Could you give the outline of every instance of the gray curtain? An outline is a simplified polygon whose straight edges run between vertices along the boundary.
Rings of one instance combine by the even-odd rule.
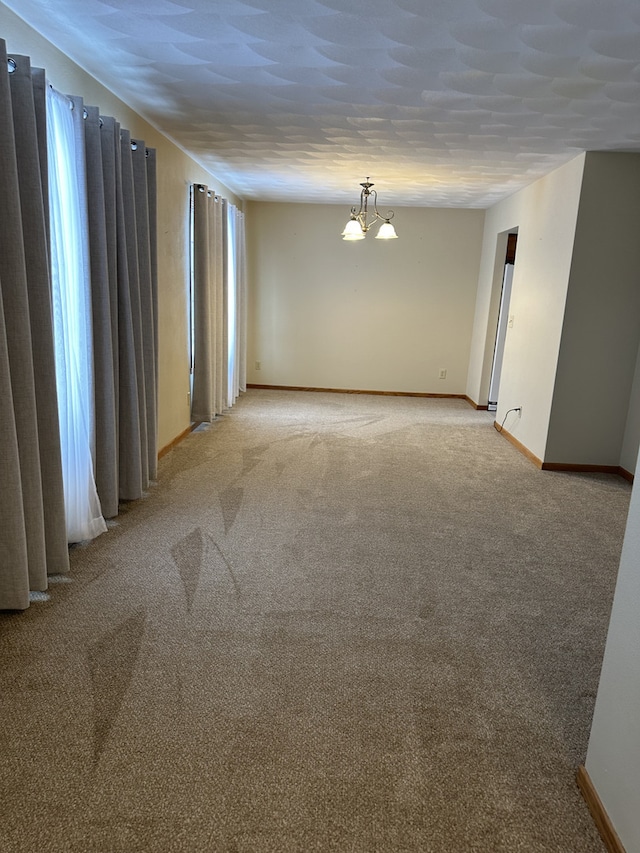
[[[86,136],[96,140],[92,144],[93,158],[87,150],[88,181],[102,185],[102,191],[90,196],[89,207],[97,207],[96,215],[89,219],[91,244],[97,246],[98,264],[92,271],[92,292],[99,305],[94,318],[94,335],[97,323],[102,323],[101,337],[102,355],[100,364],[96,361],[96,389],[102,385],[107,427],[103,436],[96,435],[96,473],[98,460],[102,456],[102,477],[95,480],[106,517],[117,514],[118,500],[139,499],[157,474],[157,288],[156,167],[155,150],[146,148],[144,141],[136,140],[112,117],[98,116],[97,108],[87,107]]]
[[[140,279],[139,256],[136,235],[135,196],[130,132],[121,127],[120,136],[121,158],[121,184],[125,234],[124,250],[126,254],[129,288],[129,299],[133,337],[135,371],[131,378],[136,380],[136,395],[138,410],[138,424],[140,448],[140,466],[141,488],[145,490],[149,481],[148,448],[145,375],[144,368],[142,306],[140,295]]]
[[[195,422],[209,422],[215,417],[213,344],[215,307],[215,300],[211,285],[211,256],[213,249],[212,244],[209,212],[211,195],[205,185],[196,185],[193,190],[193,321],[193,376],[191,418]]]
[[[228,240],[227,199],[220,198],[217,206],[218,216],[222,222],[216,222],[216,252],[215,261],[217,286],[216,291],[218,309],[217,313],[216,354],[217,381],[216,390],[216,414],[220,414],[227,407],[228,391],[228,355],[229,341],[228,318],[229,291],[228,284],[228,253],[229,249]]]
[[[139,140],[132,141],[129,133],[113,117],[99,116],[97,108],[87,107],[86,133],[94,156],[87,156],[89,183],[102,186],[102,201],[98,192],[90,197],[90,207],[96,205],[95,217],[90,215],[91,246],[95,246],[97,264],[92,269],[92,287],[94,299],[94,330],[98,316],[102,316],[100,361],[96,358],[96,389],[102,385],[105,420],[104,435],[96,435],[96,484],[106,517],[116,515],[119,500],[133,500],[142,497],[151,480],[157,476],[157,296],[156,165],[155,152]]]
[[[102,156],[101,123],[98,107],[86,106],[84,122],[88,196],[92,202],[88,205],[92,308],[95,387],[95,480],[104,518],[111,518],[118,514],[118,482],[116,380],[117,376],[114,347],[118,345],[114,331],[114,323],[117,332],[117,316],[112,307],[112,295],[110,287],[109,248],[106,239],[106,206]]]
[[[148,152],[143,141],[131,140],[130,144],[134,197],[135,239],[137,250],[141,332],[141,341],[142,367],[144,379],[144,411],[146,423],[145,433],[147,452],[147,480],[153,480],[157,475],[157,446],[156,339],[156,316],[157,304],[153,278],[153,267],[151,253],[151,228],[147,158]]]
[[[12,56],[9,63],[5,41],[0,40],[0,609],[25,609],[29,604],[29,592],[47,589],[47,576],[69,571],[56,390],[49,257],[45,91],[45,71],[31,68],[28,57]],[[85,107],[84,137],[87,163],[88,221],[91,273],[96,423],[94,466],[103,515],[110,517],[117,515],[118,501],[140,498],[156,473],[157,445],[157,417],[158,311],[155,152],[129,136],[112,117],[100,117],[97,107]]]
[[[158,277],[157,254],[157,166],[156,149],[146,148],[147,193],[148,203],[151,292],[153,312],[154,347],[155,397],[156,422],[153,439],[157,448],[158,383],[159,340],[158,335]],[[153,464],[157,471],[157,453]]]
[[[205,185],[200,184],[193,187],[193,310],[194,344],[193,365],[192,422],[211,421],[224,410],[227,396],[227,363],[228,333],[227,329],[226,234],[226,201],[209,190]]]
[[[67,572],[68,562],[54,364],[47,231],[42,175],[46,175],[41,134],[44,125],[42,75],[38,75],[35,88],[28,58],[13,55],[9,64],[5,41],[0,40],[0,480],[0,516],[0,609],[25,609],[29,603],[29,590],[45,590],[48,574]]]

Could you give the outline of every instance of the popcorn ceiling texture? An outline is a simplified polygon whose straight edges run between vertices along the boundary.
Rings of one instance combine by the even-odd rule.
[[[55,0],[9,0],[5,4],[190,153],[244,199],[354,203],[360,181],[371,175],[384,203],[486,208],[585,150],[639,150],[640,144],[640,5],[636,0],[317,0]]]

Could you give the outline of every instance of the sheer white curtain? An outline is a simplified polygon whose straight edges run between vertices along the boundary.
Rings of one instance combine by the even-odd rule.
[[[227,360],[227,393],[226,404],[228,408],[232,407],[237,397],[237,379],[236,375],[237,369],[236,349],[237,337],[237,306],[236,299],[237,293],[236,270],[236,208],[232,203],[228,203],[227,210],[227,239],[228,243],[227,260],[227,293],[228,305],[227,314],[228,334],[227,341],[228,345]]]
[[[228,367],[227,390],[227,406],[231,408],[241,391],[246,390],[246,297],[244,219],[243,215],[233,203],[228,203],[227,214],[228,268],[227,272],[228,316]]]
[[[93,369],[90,276],[88,256],[87,207],[81,99],[72,100],[47,86],[47,142],[49,161],[49,185],[52,290],[57,391],[58,395],[64,489],[68,542],[76,542],[91,539],[106,530],[95,485],[92,450],[94,439]]]
[[[243,211],[238,210],[236,214],[236,241],[237,315],[237,335],[236,378],[237,384],[236,395],[246,391],[247,324],[247,269],[245,223],[245,215]]]

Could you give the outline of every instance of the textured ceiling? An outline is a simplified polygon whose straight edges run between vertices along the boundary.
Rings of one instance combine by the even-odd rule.
[[[636,0],[242,0],[3,0],[8,6],[190,153],[242,197],[266,200],[356,202],[358,183],[370,175],[380,193],[380,204],[487,207],[584,150],[640,150],[640,2]]]

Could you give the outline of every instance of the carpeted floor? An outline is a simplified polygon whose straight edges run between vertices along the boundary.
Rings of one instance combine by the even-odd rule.
[[[49,600],[34,603],[26,613],[0,613],[0,850],[40,853],[278,853],[324,851],[343,853],[600,853],[604,850],[574,780],[585,754],[631,487],[617,476],[540,472],[492,428],[492,417],[460,401],[250,390],[218,423],[199,429],[161,460],[158,482],[145,500],[125,506],[115,525],[95,542],[72,548],[72,573],[52,580]]]

